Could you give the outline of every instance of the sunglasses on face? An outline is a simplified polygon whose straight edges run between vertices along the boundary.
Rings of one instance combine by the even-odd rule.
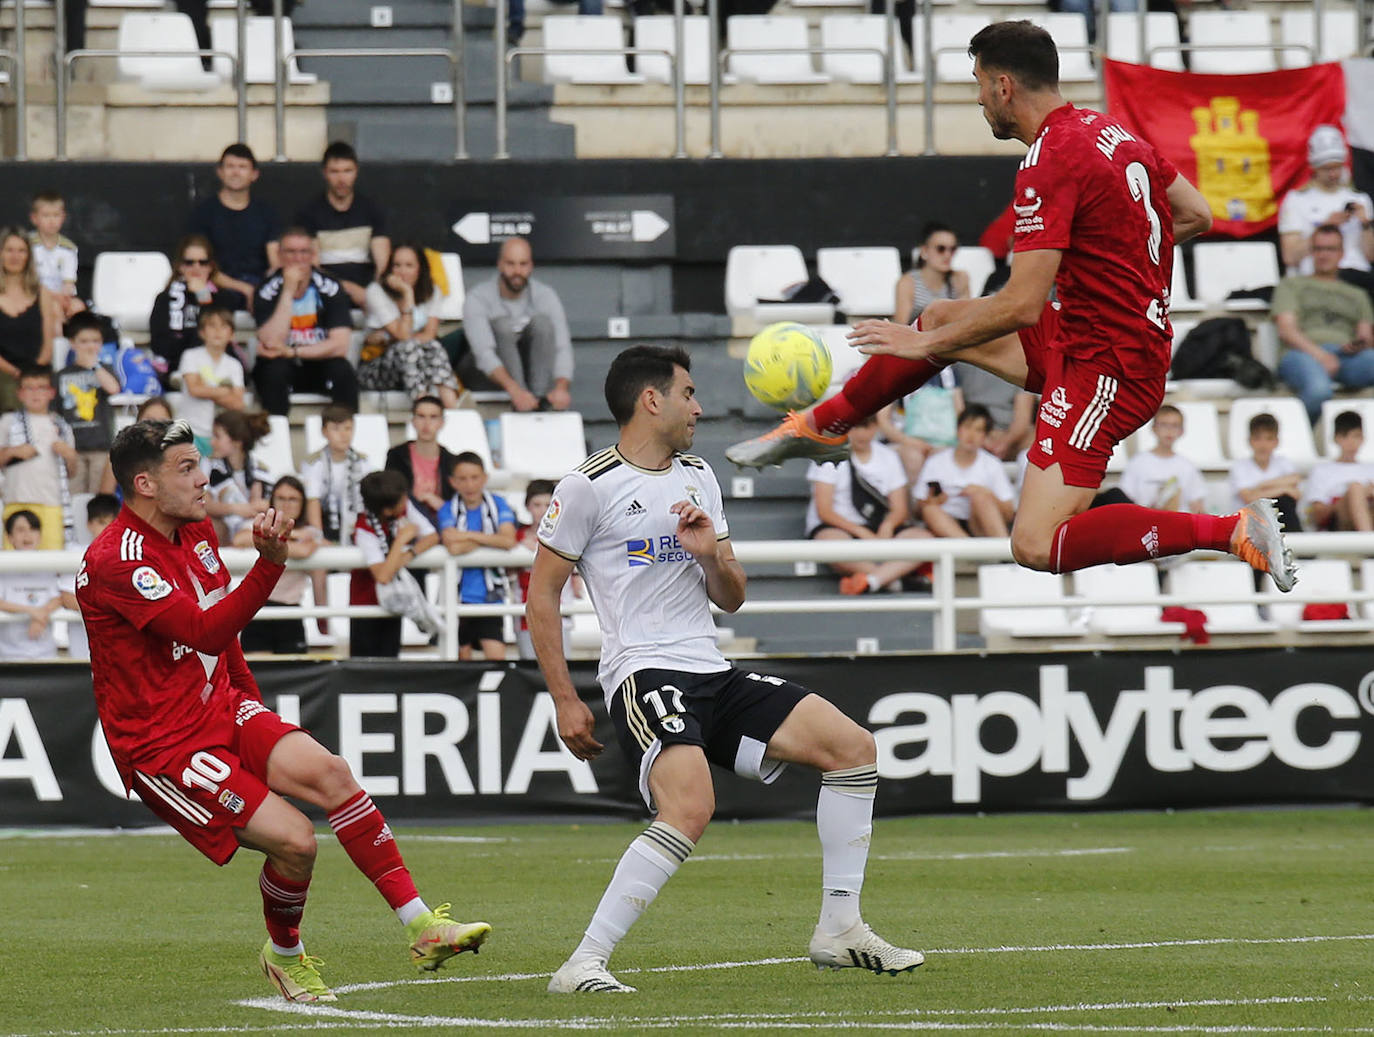
[[[926,246],[930,251],[943,254],[946,253],[953,253],[957,246],[949,245],[930,245]]]
[[[192,266],[206,266],[210,265],[210,261],[206,258],[192,258],[188,257],[181,260],[181,265]]]

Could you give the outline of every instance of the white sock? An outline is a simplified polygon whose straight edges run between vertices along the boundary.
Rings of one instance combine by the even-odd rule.
[[[304,946],[302,941],[298,940],[294,947],[287,948],[272,942],[271,945],[272,949],[276,954],[288,957],[298,957],[304,953]]]
[[[694,849],[694,843],[670,825],[656,820],[631,843],[621,858],[579,945],[570,959],[594,958],[607,961],[614,948]]]
[[[402,925],[408,925],[417,918],[430,911],[423,899],[417,896],[394,910]]]
[[[860,920],[860,898],[872,832],[872,815],[877,782],[876,764],[822,773],[817,812],[817,826],[823,857],[822,898],[819,926],[825,935],[840,935]]]

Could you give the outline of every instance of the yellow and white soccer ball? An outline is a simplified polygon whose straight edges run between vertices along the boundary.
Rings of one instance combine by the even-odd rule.
[[[809,406],[821,397],[829,386],[832,372],[832,361],[828,346],[811,328],[797,322],[780,322],[768,326],[754,336],[749,345],[744,365],[744,380],[751,394],[763,404],[782,411],[799,410]]]

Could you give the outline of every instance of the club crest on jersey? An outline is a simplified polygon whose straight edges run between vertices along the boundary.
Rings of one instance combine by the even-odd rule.
[[[214,551],[206,540],[202,540],[195,545],[193,550],[208,573],[215,574],[219,572],[221,564]]]
[[[242,813],[246,804],[242,798],[228,789],[222,789],[217,798],[219,803],[227,810],[232,813],[237,815]]]
[[[543,539],[553,535],[561,515],[561,500],[554,495],[540,523],[537,535]]]
[[[149,566],[140,566],[132,573],[132,583],[135,589],[146,599],[154,601],[159,600],[169,595],[174,588]]]
[[[685,729],[685,724],[681,717],[675,714],[670,714],[663,717],[660,722],[662,727],[667,731],[674,734],[681,734]]]
[[[684,487],[688,500],[695,506],[704,510],[705,506],[703,500],[700,489],[693,485],[687,485]]]
[[[626,541],[627,560],[629,567],[640,567],[652,565],[655,559],[653,540],[649,538],[637,538]]]

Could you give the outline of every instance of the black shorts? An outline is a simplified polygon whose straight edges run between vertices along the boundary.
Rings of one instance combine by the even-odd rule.
[[[503,619],[499,616],[460,617],[458,628],[458,642],[460,646],[480,649],[482,640],[504,641]]]
[[[733,667],[716,673],[698,674],[662,669],[641,669],[625,680],[612,698],[610,712],[621,747],[637,775],[638,786],[647,806],[654,810],[648,784],[649,771],[663,746],[683,744],[701,746],[710,762],[745,777],[771,784],[786,766],[784,762],[763,758],[768,742],[797,704],[810,693],[809,689],[779,677]]]

